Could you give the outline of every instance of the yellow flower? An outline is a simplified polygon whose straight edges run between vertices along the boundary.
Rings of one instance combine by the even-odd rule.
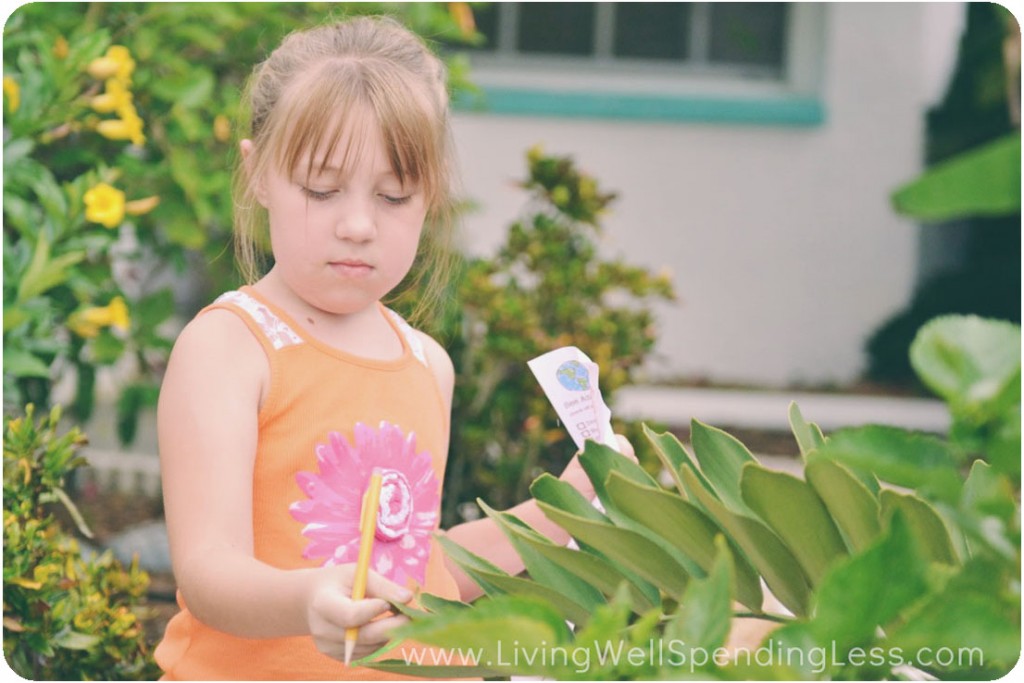
[[[87,191],[84,196],[84,201],[86,208],[86,220],[101,224],[108,228],[115,228],[122,222],[125,212],[125,196],[123,192],[105,183],[100,183]]]
[[[464,2],[448,2],[449,14],[455,22],[463,36],[468,36],[473,34],[476,29],[473,13],[468,3]]]
[[[101,121],[97,124],[97,132],[109,139],[118,140],[129,140],[136,145],[142,145],[145,141],[145,137],[142,132],[143,128],[143,121],[137,114],[133,106],[129,104],[119,109],[118,112],[121,118]]]
[[[213,131],[215,139],[221,142],[227,142],[230,137],[230,123],[227,117],[221,114],[215,117],[213,124]]]
[[[114,45],[109,48],[104,56],[93,60],[87,67],[88,73],[95,78],[103,80],[116,78],[128,84],[134,69],[135,63],[126,47],[118,45]]]
[[[57,58],[63,60],[69,55],[69,45],[66,39],[62,36],[58,36],[52,48],[52,54]]]
[[[119,79],[107,79],[105,91],[103,94],[95,96],[90,100],[90,104],[94,110],[100,113],[110,113],[132,106],[132,94]]]
[[[8,101],[9,111],[13,113],[20,107],[20,87],[13,77],[8,76],[4,76],[2,82],[3,94],[7,97]]]
[[[151,211],[159,205],[160,201],[160,197],[156,195],[148,197],[130,201],[125,204],[125,213],[129,215],[142,215]]]
[[[87,338],[95,337],[103,327],[113,327],[126,332],[130,326],[130,319],[126,303],[122,297],[115,297],[106,307],[90,307],[73,313],[68,320],[68,328],[80,336]]]

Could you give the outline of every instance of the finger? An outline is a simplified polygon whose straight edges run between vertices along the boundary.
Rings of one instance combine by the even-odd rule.
[[[637,461],[636,455],[633,447],[626,437],[620,434],[615,434],[617,441],[618,439],[620,453],[633,461]]]
[[[353,601],[347,598],[342,598],[338,603],[322,606],[322,618],[336,627],[345,629],[355,627],[361,627],[380,615],[390,610],[390,604],[386,601],[374,598]]]
[[[391,632],[395,629],[410,622],[409,618],[402,615],[380,619],[372,622],[359,629],[358,643],[376,648],[382,646],[392,639]]]
[[[413,593],[404,587],[389,580],[375,571],[370,570],[367,576],[366,593],[367,596],[400,603],[408,603],[413,597]]]

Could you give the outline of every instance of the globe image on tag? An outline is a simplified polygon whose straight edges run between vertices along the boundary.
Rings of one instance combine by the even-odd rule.
[[[558,380],[562,386],[571,391],[584,391],[589,389],[589,371],[580,361],[570,360],[560,365],[556,371],[556,375]]]

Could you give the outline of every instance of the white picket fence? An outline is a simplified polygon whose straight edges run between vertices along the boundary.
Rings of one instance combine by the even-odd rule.
[[[79,469],[76,482],[80,491],[93,486],[100,492],[113,492],[158,497],[161,493],[160,465],[157,455],[142,453],[133,453],[87,447],[82,450],[82,454],[89,462],[88,466]]]

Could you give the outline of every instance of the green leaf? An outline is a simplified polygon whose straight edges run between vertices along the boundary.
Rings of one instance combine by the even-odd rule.
[[[665,628],[665,638],[683,643],[692,648],[699,648],[707,652],[713,652],[724,645],[732,624],[731,587],[733,583],[732,568],[732,556],[724,537],[718,536],[716,540],[717,552],[716,558],[706,578],[692,580],[683,598],[680,608]]]
[[[812,451],[820,447],[824,442],[824,438],[820,431],[816,425],[809,425],[804,419],[795,401],[789,404],[789,420],[791,428],[798,445],[801,455],[805,457]]]
[[[818,585],[830,566],[847,554],[842,538],[824,504],[809,484],[791,475],[767,469],[754,462],[743,467],[740,486],[744,500],[768,525],[791,551],[806,573],[812,586]]]
[[[568,513],[538,500],[538,505],[546,516],[580,541],[596,549],[603,554],[659,587],[672,598],[679,599],[685,590],[688,577],[683,567],[667,552],[643,535],[634,531],[620,528],[607,523],[591,521]]]
[[[65,628],[53,637],[53,643],[57,646],[65,649],[78,650],[88,650],[93,648],[103,640],[97,635],[87,634],[75,631],[69,628]]]
[[[693,448],[702,471],[717,493],[719,498],[732,512],[752,516],[753,512],[744,501],[740,491],[740,474],[744,464],[757,462],[744,445],[734,437],[719,429],[711,427],[693,419],[691,423],[691,439]]]
[[[635,482],[649,486],[658,487],[658,483],[644,470],[638,465],[611,448],[593,441],[586,441],[584,452],[580,454],[579,461],[591,482],[600,501],[608,508],[610,502],[604,487],[610,473],[616,472]],[[612,516],[613,512],[608,510],[607,515]]]
[[[549,473],[544,473],[530,485],[530,493],[536,501],[545,503],[552,507],[560,509],[575,516],[592,521],[606,523],[610,522],[609,518],[598,510],[577,490],[569,484],[560,480]]]
[[[855,471],[870,472],[883,480],[899,486],[914,489],[948,502],[955,502],[959,497],[961,481],[957,471],[959,459],[945,442],[932,436],[883,425],[870,425],[836,430],[818,451],[821,456],[836,460]]]
[[[77,528],[86,538],[91,539],[95,537],[78,508],[62,488],[55,486],[52,490],[57,500],[59,500],[65,508],[74,522]]]
[[[537,599],[559,611],[563,618],[578,624],[585,624],[590,618],[591,610],[562,593],[545,585],[533,580],[505,574],[489,573],[484,571],[472,569],[465,569],[467,573],[482,586],[481,580],[501,592],[511,595]]]
[[[692,471],[707,490],[714,491],[697,465],[675,435],[669,432],[657,433],[650,429],[647,425],[642,425],[643,432],[666,469],[672,474],[681,495],[689,496],[679,471],[685,466]]]
[[[1020,211],[1021,180],[1021,140],[1019,131],[955,156],[931,168],[916,180],[897,189],[892,198],[895,210],[923,221],[940,222],[972,216],[1002,216]]]
[[[481,557],[467,550],[443,534],[438,534],[436,538],[447,556],[457,563],[480,587],[488,595],[500,595],[503,591],[483,577],[493,574],[506,574],[500,568]]]
[[[958,564],[948,529],[936,510],[925,501],[912,494],[903,494],[887,489],[882,491],[880,500],[883,520],[888,522],[897,509],[901,512],[921,545],[926,557],[932,561],[947,564]]]
[[[1003,321],[985,319],[974,316],[945,316],[932,320],[919,330],[910,349],[910,360],[919,377],[931,390],[950,403],[955,412],[972,411],[989,411],[996,414],[1010,405],[989,406],[998,396],[1009,402],[1015,398],[1020,403],[1019,381],[1021,362],[1021,334],[1019,325]],[[1018,384],[1016,395],[1004,396],[1005,388],[1016,376]]]
[[[50,368],[36,356],[25,350],[13,348],[9,348],[4,350],[3,361],[4,372],[12,374],[16,377],[31,377],[50,378]]]
[[[761,574],[769,588],[782,604],[797,616],[806,615],[809,606],[810,589],[805,574],[791,552],[770,529],[754,518],[734,513],[696,481],[696,475],[685,469],[680,471],[688,488],[694,492],[713,520],[725,531],[743,552],[757,571]]]
[[[31,318],[30,314],[22,308],[12,306],[10,307],[5,307],[3,314],[3,332],[5,333],[17,327]]]
[[[17,302],[22,303],[49,290],[67,280],[69,268],[84,259],[85,252],[72,252],[50,259],[50,246],[44,234],[40,234],[29,266],[19,282],[17,297]]]
[[[810,457],[805,467],[805,477],[824,504],[843,537],[847,547],[853,553],[865,548],[874,541],[881,531],[879,502],[861,482],[843,466],[834,461],[819,457]]]
[[[893,518],[887,531],[865,550],[835,566],[825,577],[816,594],[815,616],[809,623],[819,645],[826,646],[834,643],[843,654],[851,647],[870,643],[878,626],[885,627],[927,592],[926,565],[910,527],[898,513]]]
[[[1019,577],[1019,568],[1006,572],[1007,565],[979,559],[968,562],[939,592],[933,594],[899,625],[890,631],[886,644],[891,647],[901,647],[905,657],[913,657],[923,648],[930,648],[930,658],[933,662],[940,648],[947,648],[961,659],[960,666],[948,666],[943,669],[951,673],[942,677],[953,679],[979,679],[996,680],[1019,660],[1021,644],[1019,588],[1014,587]]]
[[[459,650],[464,653],[479,652],[478,665],[506,673],[530,674],[534,670],[525,662],[521,661],[515,666],[510,665],[510,654],[517,648],[521,651],[539,651],[568,642],[570,634],[561,614],[545,602],[534,599],[512,596],[500,596],[478,601],[471,609],[431,614],[395,629],[391,635],[396,640],[407,639],[428,645]]]
[[[696,506],[673,494],[628,480],[618,473],[612,473],[608,481],[607,490],[615,506],[686,555],[705,573],[711,571],[718,552],[714,538],[721,533],[718,527]],[[758,575],[741,555],[736,562],[736,589],[737,599],[752,610],[761,611],[763,603],[763,596]]]
[[[489,518],[495,522],[505,535],[523,562],[532,580],[571,600],[589,613],[605,602],[603,594],[584,580],[567,571],[535,550],[526,540],[530,539],[539,542],[548,542],[545,537],[511,514],[499,512],[489,507],[479,498],[477,503]],[[583,620],[571,619],[578,623]]]
[[[1016,505],[1013,485],[1008,477],[1001,476],[988,464],[981,460],[977,460],[973,463],[964,485],[961,506],[981,516],[992,515],[1006,522],[1012,521],[1016,513]]]
[[[419,601],[423,608],[431,612],[439,612],[451,609],[466,609],[471,606],[467,603],[455,600],[450,600],[428,593],[421,593],[419,596]]]
[[[451,680],[456,679],[487,679],[502,678],[502,669],[469,665],[465,666],[425,665],[420,665],[409,663],[402,659],[391,659],[376,661],[361,659],[353,662],[353,666],[367,667],[388,674],[418,678]],[[423,659],[430,660],[429,655]],[[377,656],[377,652],[370,656]]]
[[[638,613],[652,609],[659,604],[656,590],[650,595],[650,585],[645,582],[635,583],[633,576],[624,573],[617,567],[602,557],[583,550],[579,550],[531,539],[523,539],[538,553],[595,587],[604,595],[608,597],[615,595],[617,589],[624,581],[629,585],[631,603]]]

